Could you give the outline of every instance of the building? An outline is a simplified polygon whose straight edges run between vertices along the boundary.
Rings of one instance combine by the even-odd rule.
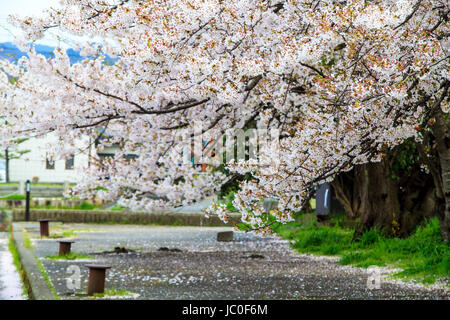
[[[47,146],[55,143],[57,138],[53,134],[49,134],[42,138],[31,138],[25,141],[20,144],[20,149],[29,150],[18,159],[9,159],[9,177],[11,182],[25,181],[28,180],[36,182],[61,183],[64,182],[76,183],[79,178],[79,174],[76,170],[90,165],[90,159],[95,153],[95,146],[90,141],[89,137],[75,142],[75,144],[79,152],[75,153],[71,158],[59,160],[53,160],[48,157],[47,151]]]

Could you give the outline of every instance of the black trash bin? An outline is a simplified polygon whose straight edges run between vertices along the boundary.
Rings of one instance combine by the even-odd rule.
[[[333,188],[330,183],[325,183],[320,185],[316,192],[316,213],[318,221],[326,220],[324,219],[331,214],[340,213],[344,212],[343,208],[339,201],[337,200],[335,192]]]

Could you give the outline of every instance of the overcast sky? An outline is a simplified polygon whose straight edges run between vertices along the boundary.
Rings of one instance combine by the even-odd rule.
[[[43,9],[51,7],[55,8],[59,7],[59,0],[0,0],[0,42],[5,42],[12,41],[14,38],[12,34],[20,33],[20,30],[14,28],[8,24],[7,19],[9,14],[16,14],[20,16],[38,16],[42,14]],[[56,34],[58,34],[57,30],[53,29],[50,33],[46,33],[46,37],[43,39],[38,41],[38,43],[55,46],[59,44],[63,46],[71,46],[68,44],[60,43],[57,39]]]

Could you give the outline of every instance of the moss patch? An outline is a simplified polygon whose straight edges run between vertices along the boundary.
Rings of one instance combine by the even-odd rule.
[[[46,259],[55,260],[67,260],[88,259],[94,259],[90,256],[81,254],[73,253],[69,253],[67,254],[62,256],[58,255],[51,255],[45,256]]]
[[[21,278],[22,286],[22,292],[24,296],[29,297],[29,293],[27,288],[24,284],[24,271],[22,267],[17,249],[15,246],[14,241],[12,236],[10,236],[8,244],[9,251],[11,252],[13,259],[13,263],[15,267]]]
[[[58,296],[54,287],[50,279],[47,274],[45,269],[42,264],[36,256],[34,258],[38,267],[41,272],[41,273],[47,284],[52,292],[54,296],[55,300],[60,300],[59,296]]]
[[[105,289],[104,293],[96,293],[92,296],[87,296],[87,291],[76,292],[75,295],[78,296],[88,297],[88,299],[96,299],[100,298],[111,299],[121,299],[134,298],[138,296],[138,294],[129,291],[124,289],[118,289],[113,288],[109,289]]]
[[[34,247],[30,238],[29,234],[24,230],[22,231],[23,241],[22,245],[26,248],[33,251]]]

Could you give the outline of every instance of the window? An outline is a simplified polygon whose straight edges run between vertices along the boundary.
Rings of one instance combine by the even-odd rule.
[[[46,158],[46,169],[49,170],[53,170],[55,169],[55,165],[54,161],[49,159],[50,158]]]
[[[66,170],[70,170],[74,169],[74,155],[72,155],[72,156],[66,159],[65,162],[65,168]]]

